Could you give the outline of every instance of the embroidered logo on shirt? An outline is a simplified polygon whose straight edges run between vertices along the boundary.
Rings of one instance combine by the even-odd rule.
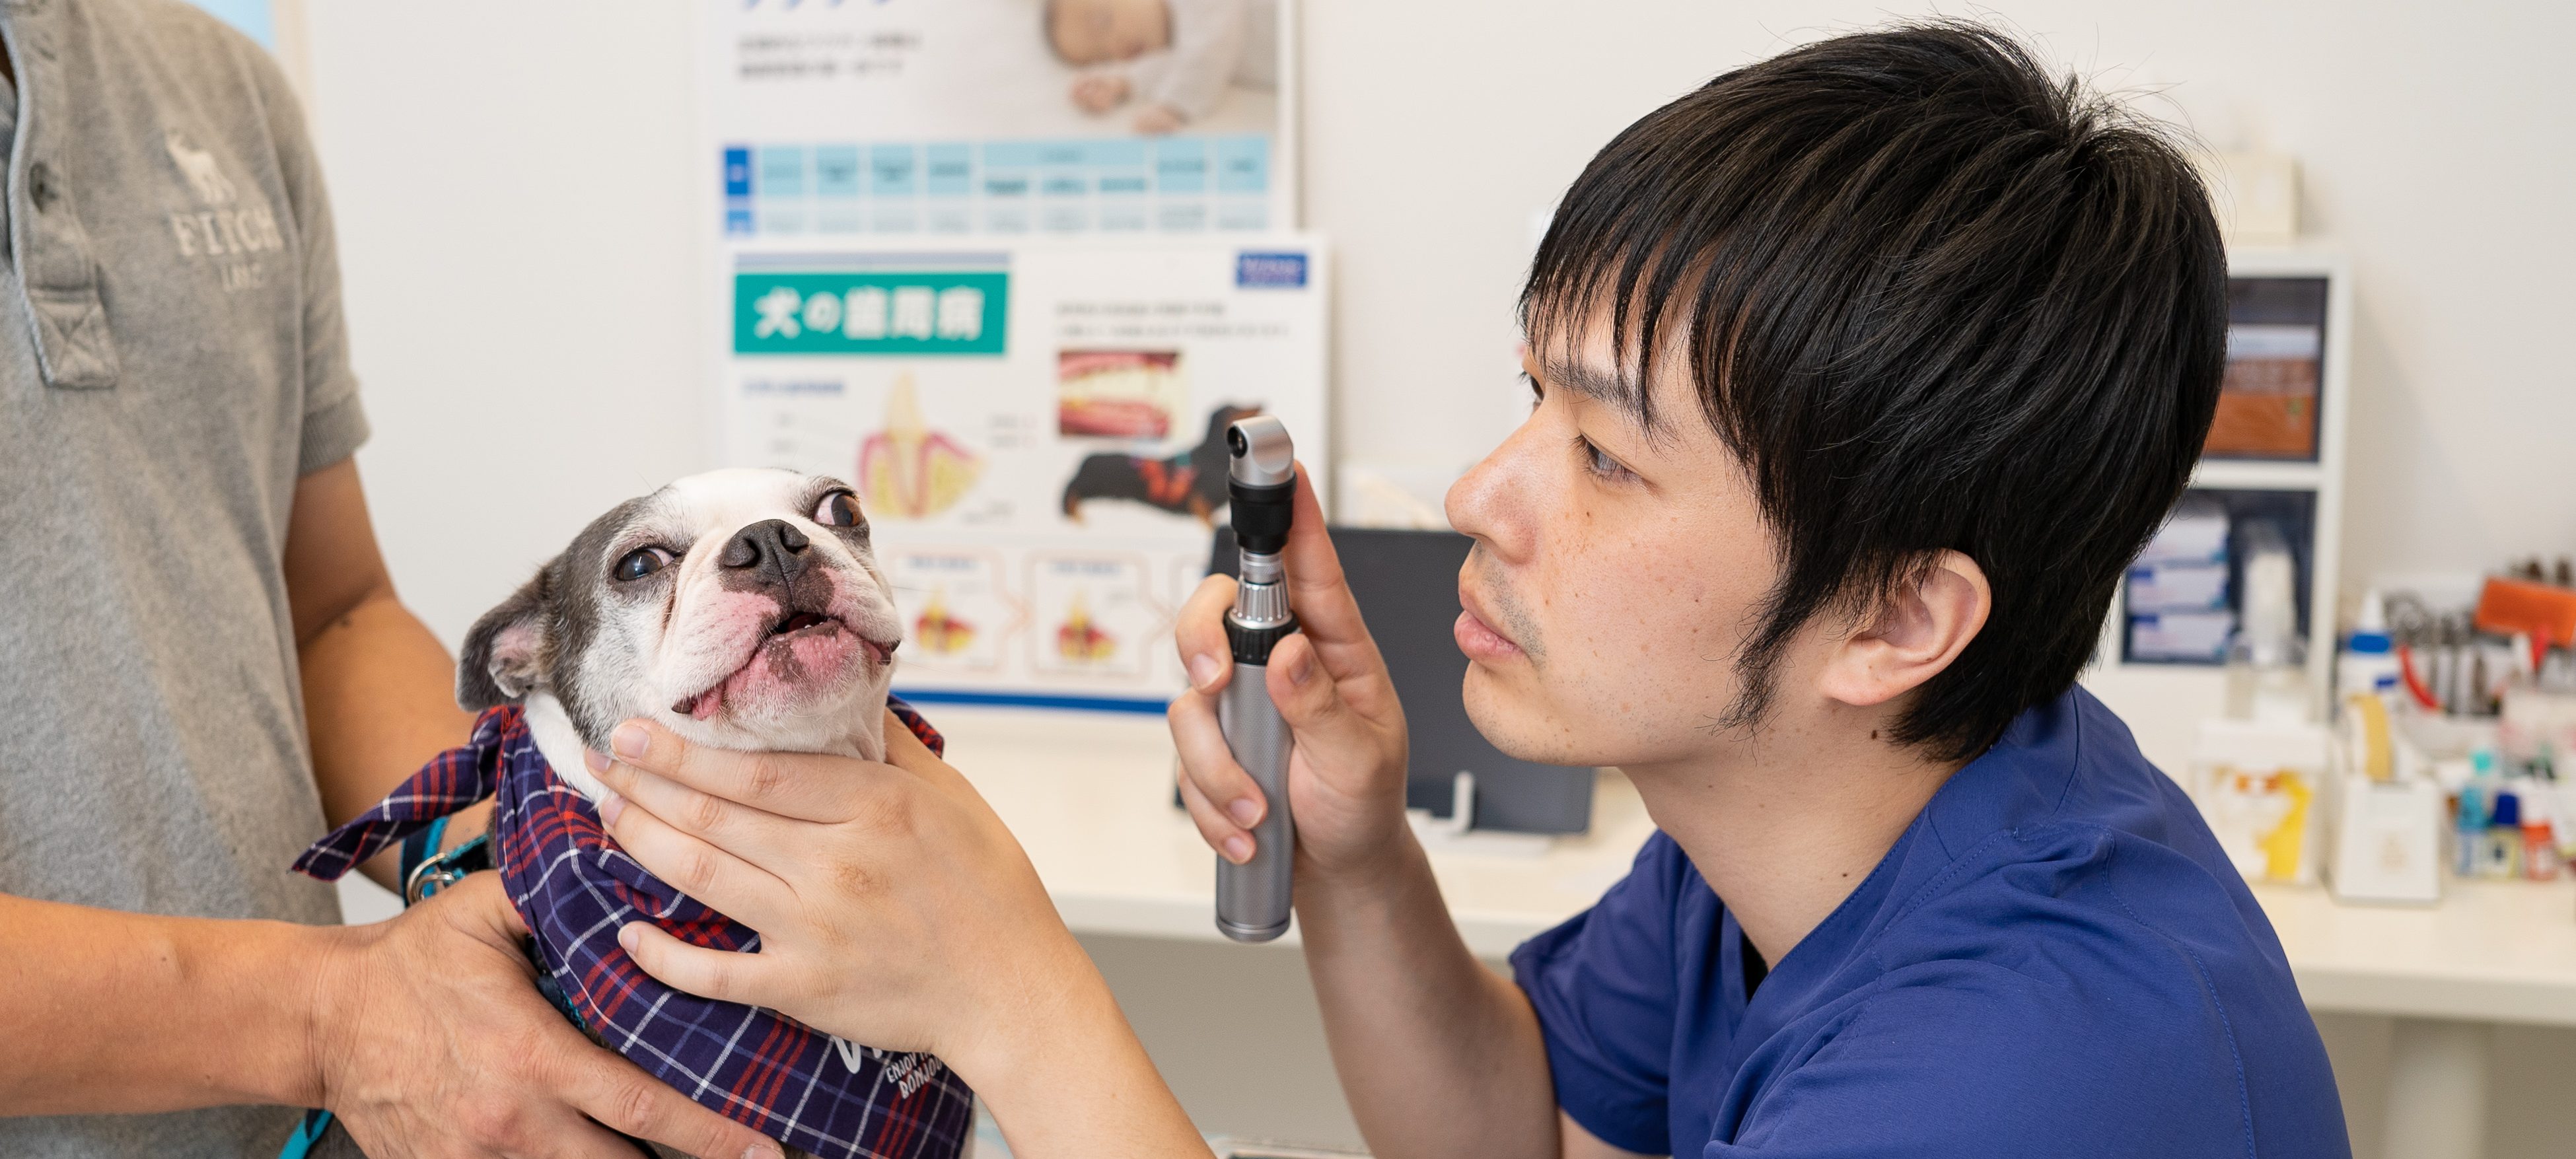
[[[283,249],[283,238],[270,205],[254,195],[246,199],[213,152],[196,146],[177,130],[167,130],[164,137],[165,150],[181,174],[196,204],[193,208],[170,211],[169,222],[182,257],[216,262],[224,289],[230,292],[264,285],[265,267],[255,256]]]
[[[190,146],[184,137],[174,130],[165,133],[165,148],[182,173],[198,200],[208,205],[228,205],[235,199],[236,191],[230,179],[224,175],[212,153]]]

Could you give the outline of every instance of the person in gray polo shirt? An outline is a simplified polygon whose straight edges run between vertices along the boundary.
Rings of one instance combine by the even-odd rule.
[[[0,1156],[276,1156],[303,1105],[331,1107],[372,1156],[634,1155],[599,1123],[701,1155],[776,1155],[775,1144],[714,1114],[583,1039],[533,989],[510,905],[487,873],[374,927],[342,927],[331,890],[287,871],[297,852],[467,734],[443,648],[396,599],[374,541],[352,455],[368,433],[345,345],[330,214],[297,101],[271,60],[243,37],[174,0],[8,0],[0,6],[0,142],[6,142],[5,262],[0,264],[0,720],[0,1113]]]

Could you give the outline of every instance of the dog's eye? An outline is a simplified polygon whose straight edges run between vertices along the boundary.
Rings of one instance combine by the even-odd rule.
[[[821,525],[835,527],[856,527],[862,520],[858,502],[854,494],[846,490],[834,490],[822,498],[813,516],[814,520]]]
[[[659,546],[647,546],[628,553],[618,561],[613,570],[613,577],[620,582],[638,580],[660,570],[675,560],[673,553]]]

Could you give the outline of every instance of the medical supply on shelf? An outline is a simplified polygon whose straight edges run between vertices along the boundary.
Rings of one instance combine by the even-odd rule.
[[[2526,805],[2521,827],[2524,876],[2535,881],[2554,881],[2561,873],[2562,863],[2553,834],[2554,819],[2551,815],[2550,798],[2535,792],[2525,797]]]
[[[2519,804],[2520,796],[2509,786],[2498,789],[2490,810],[2488,826],[2480,833],[2476,861],[2476,876],[2493,880],[2507,880],[2522,874],[2522,841]]]
[[[2479,876],[2484,836],[2490,824],[2489,806],[2493,796],[2492,778],[2489,767],[2474,766],[2476,771],[2467,784],[2458,791],[2454,814],[2454,872],[2463,878]],[[2481,750],[2477,757],[2487,757],[2491,765],[2491,754]]]
[[[2396,690],[2399,682],[2398,668],[2386,620],[2384,601],[2378,592],[2372,591],[2363,598],[2355,624],[2338,655],[2335,670],[2335,691],[2340,696],[2348,697],[2355,694],[2384,694]]]
[[[2305,724],[2310,718],[2308,686],[2305,676],[2305,642],[2298,626],[2296,565],[2285,536],[2270,521],[2250,521],[2238,533],[2245,553],[2242,606],[2235,635],[2229,646],[2227,669],[2227,708],[2230,718],[2285,725]]]
[[[2332,775],[2330,846],[2326,867],[2327,882],[2337,898],[2344,901],[2430,903],[2440,900],[2445,797],[2441,787],[2429,774],[2426,760],[2393,729],[2386,704],[2378,695],[2357,693],[2348,698],[2338,736],[2336,768]]]
[[[2238,619],[2229,605],[2228,589],[2230,521],[2226,508],[2204,496],[2186,496],[2172,517],[2130,567],[2124,584],[2126,655],[2132,661],[2222,663]]]
[[[2249,880],[2307,884],[2316,880],[2318,856],[2316,832],[2323,809],[2316,796],[2328,770],[2330,741],[2326,729],[2315,724],[2246,720],[2211,720],[2202,722],[2194,755],[2194,793],[2209,825],[2232,861]]]

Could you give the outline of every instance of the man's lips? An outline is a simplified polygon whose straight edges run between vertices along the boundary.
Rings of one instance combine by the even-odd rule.
[[[845,634],[852,638],[867,661],[880,667],[889,663],[897,643],[870,638],[836,618],[813,612],[796,612],[781,618],[754,644],[740,664],[710,686],[673,703],[672,712],[702,720],[712,717],[723,708],[726,689],[773,647],[792,648],[797,640],[823,638]]]
[[[1523,656],[1523,650],[1514,642],[1491,626],[1489,620],[1479,614],[1477,599],[1461,585],[1462,610],[1453,628],[1453,634],[1460,650],[1471,660],[1497,663]]]

